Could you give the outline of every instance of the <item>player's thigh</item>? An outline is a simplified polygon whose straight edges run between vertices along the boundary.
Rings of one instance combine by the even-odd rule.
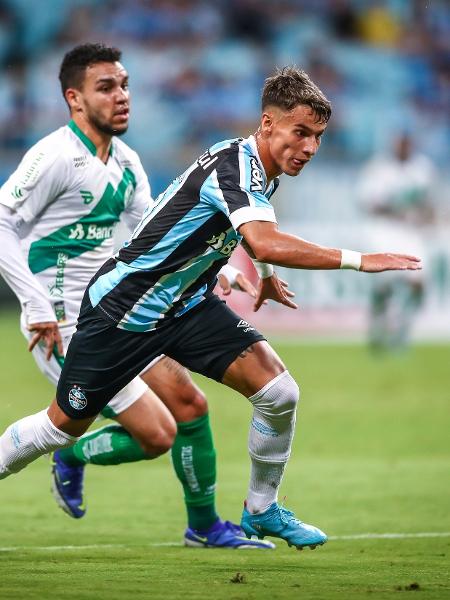
[[[268,382],[285,370],[283,363],[265,340],[263,335],[233,311],[221,300],[214,296],[208,298],[185,322],[181,322],[173,340],[166,353],[189,369],[226,384],[247,396],[251,396],[262,388]]]
[[[222,383],[239,392],[248,398],[261,390],[264,386],[286,370],[285,365],[267,341],[258,341],[242,351],[228,367],[223,376]]]
[[[169,410],[152,390],[145,386],[145,391],[139,398],[114,417],[144,448],[158,447],[166,450],[170,448],[176,434],[176,423]]]
[[[75,419],[95,416],[128,384],[155,358],[164,352],[164,338],[159,335],[150,335],[122,330],[106,319],[86,302],[86,309],[81,308],[77,330],[73,336],[66,355],[57,388],[57,402],[65,413]]]
[[[174,416],[177,422],[182,422],[194,419],[206,413],[207,409],[206,399],[203,393],[193,381],[191,376],[188,370],[170,357],[164,356],[143,372],[141,376],[148,386],[153,390],[169,409]]]

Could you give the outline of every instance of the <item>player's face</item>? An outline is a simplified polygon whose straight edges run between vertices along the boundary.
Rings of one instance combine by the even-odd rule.
[[[266,132],[266,137],[269,148],[269,154],[274,167],[278,174],[284,173],[290,176],[297,176],[303,168],[316,153],[321,143],[321,137],[326,128],[326,124],[317,122],[317,115],[308,105],[299,105],[287,113],[279,109],[269,110],[267,114],[263,114],[261,129]]]
[[[100,62],[87,67],[80,97],[82,109],[86,120],[94,127],[100,131],[109,135],[121,135],[127,131],[129,118],[130,95],[128,85],[128,74],[120,62]]]

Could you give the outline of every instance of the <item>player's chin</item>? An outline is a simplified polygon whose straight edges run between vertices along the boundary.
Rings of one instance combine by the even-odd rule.
[[[294,177],[299,175],[302,170],[304,165],[296,166],[291,165],[293,164],[288,164],[285,169],[283,169],[284,174]]]
[[[116,136],[120,136],[124,134],[125,134],[128,129],[128,123],[118,126],[115,126],[113,129],[113,134]]]

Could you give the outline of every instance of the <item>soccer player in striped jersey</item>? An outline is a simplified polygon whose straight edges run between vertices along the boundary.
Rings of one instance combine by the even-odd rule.
[[[18,167],[0,191],[0,228],[2,235],[0,270],[20,300],[22,308],[21,327],[40,369],[56,387],[69,342],[74,332],[84,290],[92,276],[113,252],[113,232],[119,220],[133,230],[147,207],[152,203],[148,181],[138,155],[117,137],[127,131],[129,114],[128,74],[120,62],[120,51],[99,45],[88,44],[74,49],[66,55],[61,65],[60,78],[64,95],[70,107],[72,118],[69,123],[44,138],[29,150]],[[219,519],[215,509],[215,456],[206,400],[202,392],[193,382],[186,369],[168,357],[160,357],[143,368],[142,378],[137,376],[113,397],[102,413],[118,422],[89,433],[72,447],[54,452],[53,490],[58,503],[72,517],[81,518],[86,510],[83,499],[83,474],[85,464],[111,465],[154,458],[171,448],[175,471],[183,486],[188,516],[188,534],[200,532],[203,546],[248,547],[248,541],[236,527]],[[238,283],[247,288],[249,283],[238,274]],[[257,543],[251,545],[269,549],[271,544]],[[164,401],[165,405],[155,396],[156,391]]]
[[[277,295],[280,283],[268,264],[307,269],[351,268],[368,272],[421,268],[417,257],[395,254],[368,254],[320,246],[279,230],[271,202],[281,174],[297,176],[317,151],[332,111],[329,101],[304,72],[293,67],[283,69],[267,79],[263,88],[260,126],[254,136],[219,142],[203,154],[148,207],[132,236],[115,257],[107,261],[90,282],[82,303],[77,329],[71,341],[57,389],[57,396],[44,417],[35,414],[12,425],[0,438],[0,477],[19,470],[43,452],[71,443],[81,435],[114,394],[136,376],[147,362],[162,353],[195,370],[241,393],[254,405],[249,437],[251,476],[241,525],[248,537],[276,536],[299,548],[322,545],[328,537],[318,528],[304,523],[277,502],[278,489],[290,454],[299,396],[298,386],[263,336],[212,294],[218,272],[242,240],[254,258],[266,264],[263,283],[266,295]],[[17,430],[21,432],[24,440],[17,442]]]

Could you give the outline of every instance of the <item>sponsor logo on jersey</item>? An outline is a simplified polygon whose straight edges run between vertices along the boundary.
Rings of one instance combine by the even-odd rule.
[[[244,320],[240,320],[236,326],[238,328],[244,328],[244,332],[246,333],[246,332],[255,330],[248,322]]]
[[[88,156],[86,155],[81,155],[83,156],[74,157],[73,160],[74,168],[82,168],[88,165]]]
[[[68,255],[63,252],[59,252],[57,256],[56,269],[55,283],[49,286],[49,291],[52,296],[57,296],[62,297],[64,292],[64,276],[66,264],[68,259]],[[61,319],[57,318],[58,322]]]
[[[54,303],[54,310],[55,314],[58,324],[63,324],[66,320],[66,316],[65,305],[64,301],[61,300]]]
[[[28,183],[33,181],[37,178],[40,173],[38,167],[40,163],[44,157],[44,153],[40,152],[36,157],[26,171],[23,179],[19,183],[23,186]]]
[[[82,224],[81,223],[77,223],[74,228],[70,229],[69,239],[80,239],[78,240],[84,239],[85,236],[85,232]]]
[[[222,232],[219,234],[213,235],[211,239],[206,242],[209,246],[218,251],[225,256],[229,256],[236,246],[237,246],[238,242],[236,239],[230,239],[225,245],[226,236],[226,232]]]
[[[206,152],[199,157],[197,161],[200,166],[205,170],[218,159],[217,155],[213,157],[211,155],[208,149]]]
[[[13,192],[10,192],[12,196],[17,199],[21,198],[23,194],[22,187],[27,184],[32,183],[36,180],[40,173],[39,164],[42,160],[44,156],[44,153],[40,152],[32,162],[25,172],[23,178],[19,182],[19,186],[16,185]]]
[[[88,205],[89,204],[95,199],[93,194],[92,193],[92,192],[85,190],[80,190],[80,193],[83,200],[84,204]]]
[[[128,159],[123,159],[119,161],[120,165],[124,168],[128,167],[129,168],[133,167],[133,161],[132,161]]]
[[[133,182],[129,182],[125,190],[124,195],[124,207],[128,207],[131,201],[133,196],[134,190],[135,189],[132,183]]]
[[[262,172],[255,158],[253,156],[250,160],[251,172],[251,181],[250,190],[253,192],[263,192],[263,181],[264,181]]]
[[[226,238],[226,234],[225,232],[221,232],[220,234],[215,235],[214,234],[210,240],[207,240],[207,244],[211,247],[216,250],[219,250],[223,246],[225,238]]]
[[[69,392],[69,404],[76,410],[80,410],[84,409],[87,405],[87,400],[85,394],[81,390],[80,386],[74,385]]]
[[[84,225],[81,223],[77,223],[71,230],[69,235],[69,239],[76,240],[80,240],[84,239],[89,240],[103,240],[112,238],[114,231],[114,225],[106,226],[100,226],[93,224],[88,225]]]

